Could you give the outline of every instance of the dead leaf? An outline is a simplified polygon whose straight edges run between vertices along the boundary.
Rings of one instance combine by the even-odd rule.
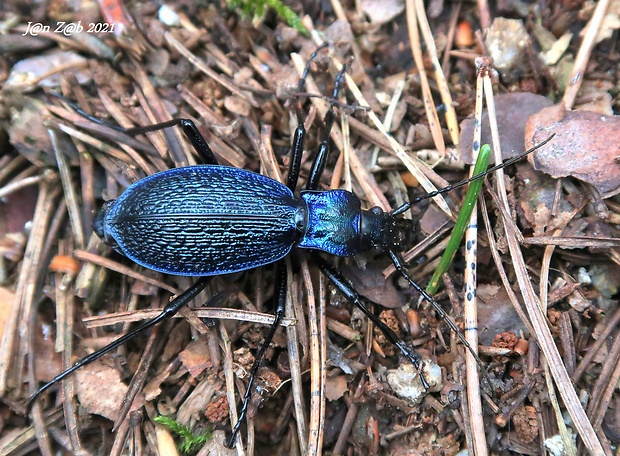
[[[29,97],[28,101],[22,102],[22,107],[12,115],[9,130],[9,140],[12,146],[16,148],[18,152],[34,164],[41,167],[50,166],[57,167],[56,158],[52,148],[47,128],[41,120],[50,114],[42,102]],[[58,139],[60,142],[59,147],[72,161],[78,157],[77,151],[74,145],[63,135],[59,135]],[[15,103],[19,103],[16,98]]]
[[[609,116],[583,111],[564,112],[562,107],[554,106],[543,110],[528,119],[525,136],[527,145],[531,146],[549,137],[551,133],[557,134],[550,142],[536,151],[529,159],[535,168],[556,178],[571,176],[588,183],[595,187],[604,199],[620,193],[620,116]]]
[[[179,358],[192,377],[196,378],[206,369],[212,367],[212,364],[207,344],[205,340],[191,341],[184,350],[179,354]]]
[[[325,392],[326,398],[330,401],[334,401],[340,399],[348,389],[348,376],[344,375],[333,377],[328,377],[326,380]]]
[[[543,96],[525,92],[516,92],[514,93],[502,94],[495,96],[496,112],[501,146],[504,159],[516,156],[525,151],[524,142],[526,122],[529,116],[552,104],[551,100]],[[459,147],[462,161],[472,165],[471,152],[473,140],[474,118],[464,120],[461,124],[462,133]],[[481,143],[493,145],[487,111],[483,112]],[[491,163],[495,162],[492,157]]]
[[[112,421],[116,421],[120,407],[128,389],[127,385],[121,381],[120,373],[116,369],[105,364],[98,360],[76,371],[76,381],[78,399],[81,404],[89,413],[100,415]]]
[[[448,220],[448,216],[436,204],[431,204],[421,217],[419,224],[422,231],[428,235],[430,235],[441,229],[445,225]],[[456,191],[446,197],[449,203],[454,203],[458,195],[457,191]]]
[[[513,307],[507,293],[504,288],[496,285],[481,284],[477,286],[478,310],[478,321],[480,342],[484,345],[490,345],[497,334],[504,332],[512,332],[519,335],[521,331],[528,333]]]
[[[87,60],[76,52],[55,50],[44,55],[39,55],[27,58],[14,64],[7,80],[6,80],[3,88],[24,91],[30,91],[36,89],[35,84],[39,86],[57,88],[60,84],[61,76],[60,72],[52,72],[59,67],[63,67],[74,66],[73,73],[80,84],[87,84],[91,81],[90,73],[82,69],[87,66]],[[50,73],[54,74],[41,80],[39,78]]]
[[[374,266],[368,265],[365,270],[344,265],[340,268],[345,275],[352,283],[355,289],[363,296],[377,304],[387,308],[399,308],[406,304],[406,297],[396,288],[391,280],[386,280],[382,273],[382,269]]]

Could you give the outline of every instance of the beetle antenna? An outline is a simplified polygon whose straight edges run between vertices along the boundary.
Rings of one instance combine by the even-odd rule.
[[[555,132],[546,139],[525,152],[515,157],[509,159],[488,169],[484,172],[472,177],[447,186],[447,187],[428,193],[409,202],[405,203],[393,211],[392,210],[392,215],[398,215],[403,213],[410,209],[412,205],[425,199],[432,198],[438,195],[443,194],[465,185],[475,180],[481,179],[488,175],[493,173],[498,170],[515,163],[551,141],[555,135]]]

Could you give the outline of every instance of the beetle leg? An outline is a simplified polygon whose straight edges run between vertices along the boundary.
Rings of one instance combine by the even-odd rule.
[[[139,135],[144,133],[156,131],[175,126],[180,126],[196,151],[200,156],[204,163],[208,165],[217,165],[218,161],[207,142],[202,135],[193,121],[189,119],[181,118],[177,118],[168,121],[145,126],[136,127],[124,130],[124,133],[133,136]]]
[[[480,368],[489,385],[492,385],[491,381],[485,368],[477,353],[465,338],[461,331],[457,327],[453,320],[449,317],[443,308],[423,289],[411,278],[404,265],[403,259],[397,252],[389,251],[390,256],[396,269],[414,289],[420,293],[424,299],[432,305],[435,310],[457,336],[463,344],[473,356]]]
[[[144,322],[130,332],[120,337],[111,343],[78,361],[75,365],[61,373],[37,390],[29,399],[26,407],[30,409],[39,396],[48,389],[82,367],[87,365],[102,357],[107,353],[123,344],[145,330],[157,324],[163,320],[173,317],[180,309],[192,300],[207,286],[210,281],[211,277],[200,277],[193,285],[166,305],[160,314],[151,320]]]
[[[234,446],[238,432],[247,412],[249,402],[254,388],[255,378],[265,353],[273,338],[278,325],[284,313],[287,288],[287,270],[285,261],[281,260],[276,263],[276,273],[274,297],[275,301],[275,318],[263,343],[257,352],[254,363],[250,371],[248,383],[237,422],[232,429],[232,435],[226,444],[230,449]],[[290,152],[291,156],[287,180],[287,187],[294,192],[296,188],[300,171],[304,142],[306,131],[304,125],[301,103],[298,99],[295,105],[298,124],[294,134]],[[313,60],[317,57],[318,53],[328,45],[326,44],[320,46],[315,50],[306,64],[298,85],[297,93],[302,91]]]
[[[335,116],[334,109],[334,105],[338,99],[339,93],[344,83],[347,65],[343,65],[336,77],[335,82],[332,100],[323,120],[324,126],[323,137],[316,156],[314,159],[306,187],[307,190],[317,190],[321,178],[324,171],[329,151],[329,139]]]
[[[319,267],[321,271],[345,297],[350,302],[356,306],[378,327],[388,340],[398,348],[401,352],[416,368],[420,373],[420,379],[422,384],[425,389],[429,389],[429,385],[422,372],[420,363],[421,357],[409,349],[403,340],[399,339],[395,332],[381,321],[364,303],[349,281],[343,276],[341,272],[316,253],[312,253],[313,260]]]
[[[250,399],[254,388],[255,378],[261,364],[266,351],[272,341],[278,326],[284,314],[287,290],[287,272],[286,263],[283,259],[276,263],[276,269],[275,290],[274,297],[276,301],[275,317],[265,338],[257,353],[249,374],[249,379],[237,423],[233,426],[231,438],[226,444],[229,448],[233,448],[238,432],[247,412]]]
[[[51,92],[49,95],[59,99],[66,103],[79,114],[85,118],[93,122],[124,133],[130,136],[136,136],[144,133],[156,131],[175,126],[180,126],[205,164],[217,166],[218,162],[213,152],[193,121],[189,119],[179,118],[163,122],[150,125],[131,128],[126,128],[111,124],[89,114],[72,101],[57,93]]]
[[[496,165],[477,175],[471,177],[426,194],[405,203],[391,212],[394,217],[405,212],[411,208],[411,206],[425,199],[432,198],[438,195],[447,193],[457,188],[462,187],[471,182],[480,179],[497,171],[498,170],[517,162],[546,144],[555,136],[555,132],[546,139],[521,154]]]

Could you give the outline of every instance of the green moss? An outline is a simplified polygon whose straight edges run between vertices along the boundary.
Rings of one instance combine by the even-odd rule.
[[[207,431],[199,435],[194,435],[188,427],[181,424],[170,418],[163,416],[158,416],[153,420],[158,424],[162,425],[180,437],[181,441],[179,445],[180,450],[184,453],[189,453],[198,449],[198,447],[209,441],[212,437],[211,431]]]
[[[228,8],[240,10],[242,16],[247,18],[251,17],[256,18],[260,18],[265,15],[267,8],[273,9],[281,19],[285,21],[289,26],[294,28],[304,35],[309,35],[308,31],[303,24],[300,18],[288,7],[279,0],[228,0]]]

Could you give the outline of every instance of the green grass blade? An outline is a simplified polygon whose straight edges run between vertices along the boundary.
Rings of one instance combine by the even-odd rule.
[[[464,201],[463,205],[460,211],[450,239],[448,245],[434,274],[426,289],[431,296],[437,292],[442,276],[448,269],[453,260],[455,254],[461,243],[479,194],[483,184],[483,178],[472,181],[469,185]],[[475,165],[473,176],[483,173],[487,169],[491,151],[490,146],[486,143],[482,147]]]

